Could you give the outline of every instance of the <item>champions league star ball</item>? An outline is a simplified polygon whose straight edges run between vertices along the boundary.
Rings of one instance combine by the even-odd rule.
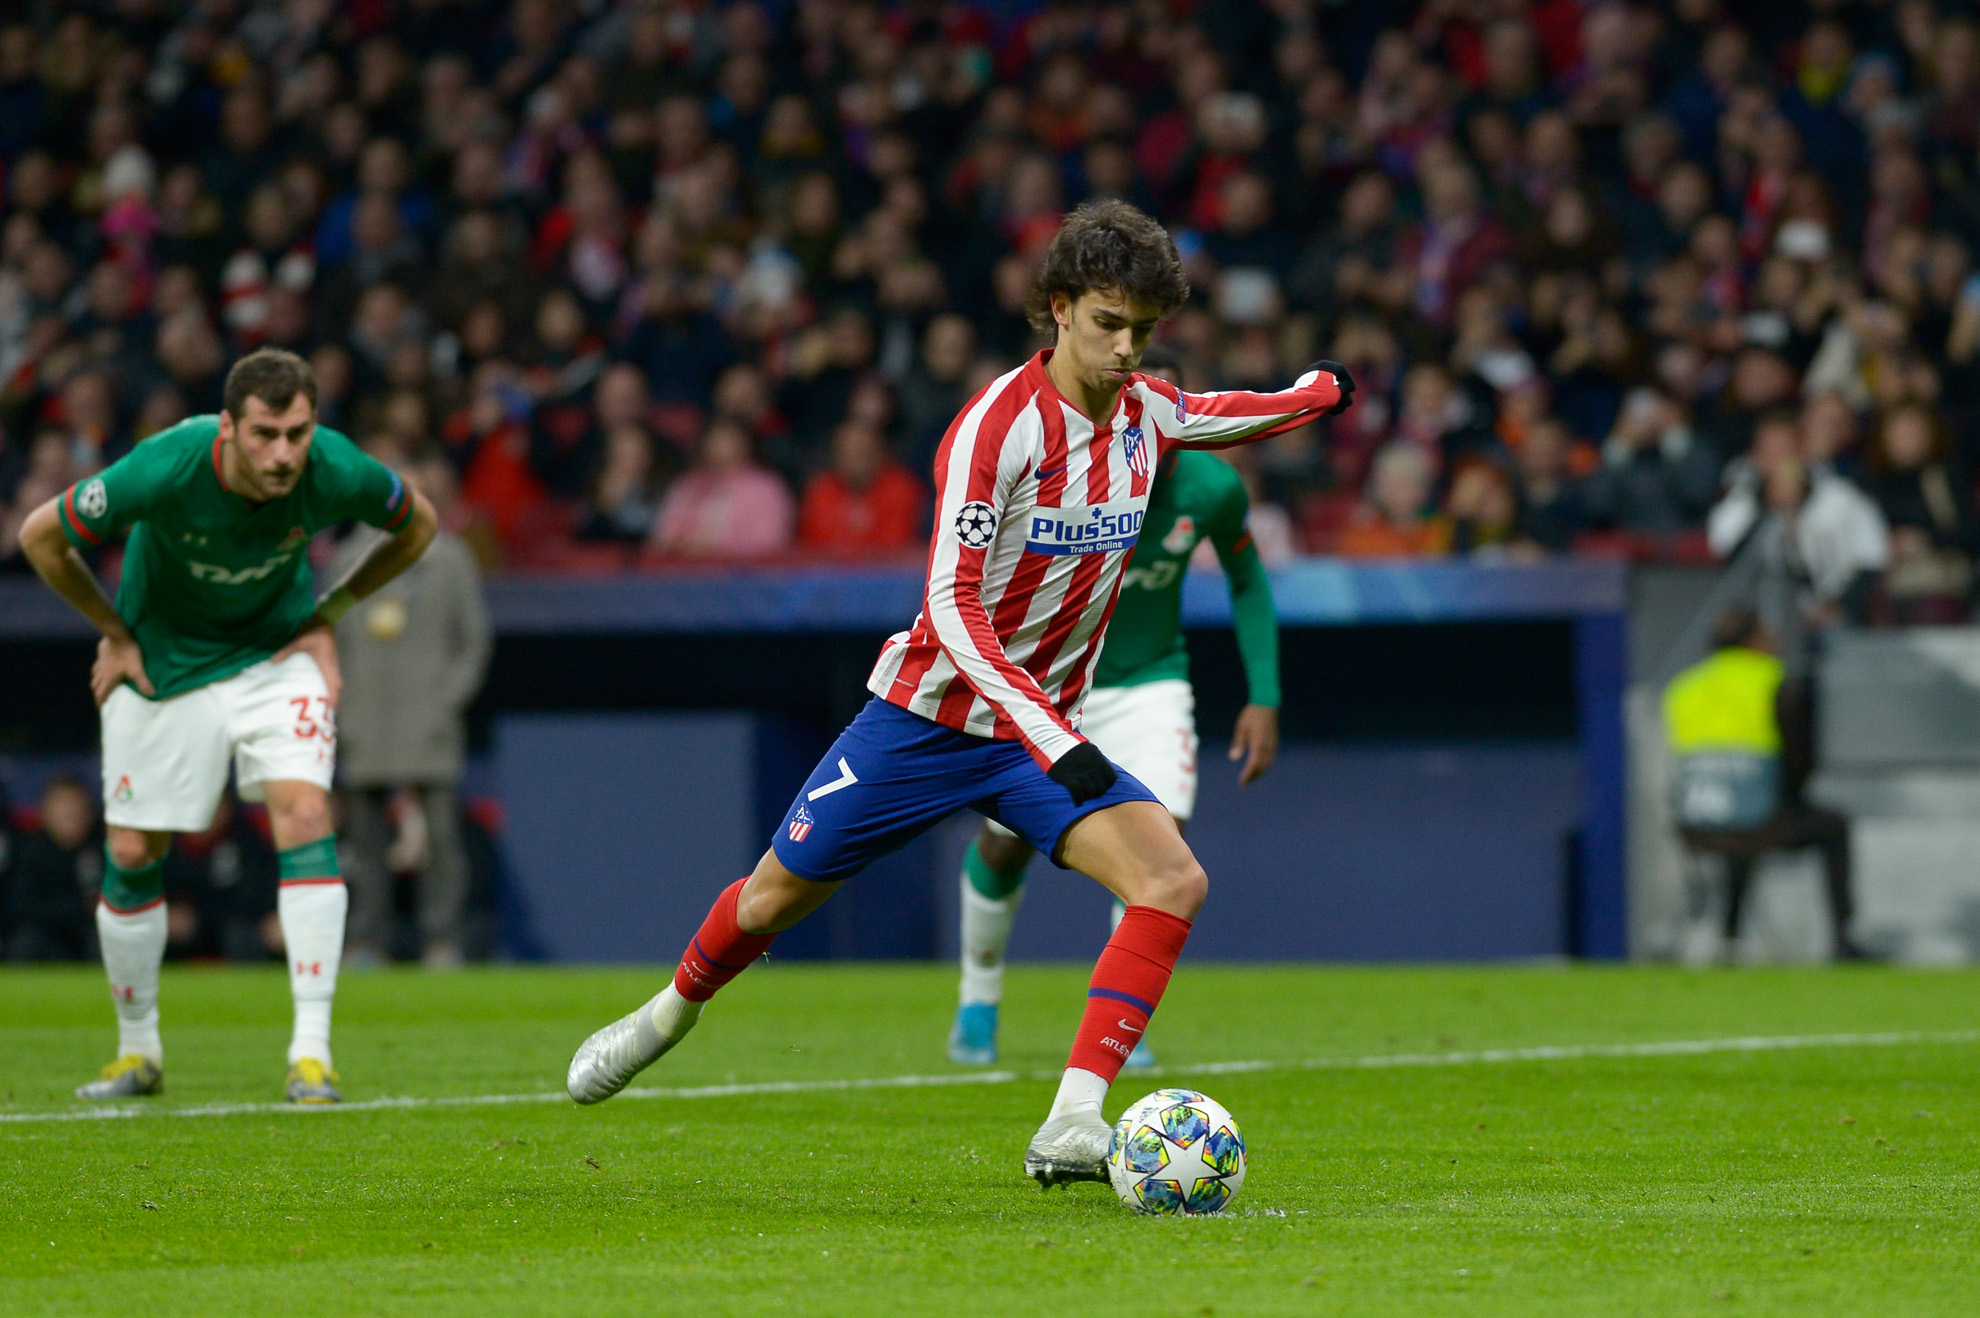
[[[1226,1109],[1200,1092],[1181,1089],[1161,1089],[1132,1104],[1115,1123],[1107,1164],[1110,1183],[1123,1202],[1133,1209],[1147,1214],[1197,1216],[1221,1212],[1235,1197],[1246,1176],[1245,1144],[1236,1124]]]

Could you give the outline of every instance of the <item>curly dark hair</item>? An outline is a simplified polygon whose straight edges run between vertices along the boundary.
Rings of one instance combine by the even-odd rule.
[[[1159,223],[1132,205],[1118,200],[1087,202],[1069,214],[1051,244],[1025,302],[1027,321],[1039,331],[1051,331],[1055,325],[1051,307],[1052,296],[1063,293],[1074,300],[1087,292],[1119,290],[1132,300],[1155,306],[1166,316],[1180,308],[1189,296],[1189,287],[1175,244]]]
[[[305,396],[313,409],[318,401],[317,385],[310,363],[296,354],[279,348],[263,347],[239,359],[227,374],[223,389],[223,410],[238,421],[243,415],[246,402],[250,397],[259,399],[275,412],[286,410],[298,394]]]

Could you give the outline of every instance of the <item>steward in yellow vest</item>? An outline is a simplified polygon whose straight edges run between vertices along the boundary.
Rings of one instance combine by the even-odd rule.
[[[1664,703],[1665,726],[1674,763],[1677,818],[1687,827],[1746,829],[1759,827],[1772,816],[1779,802],[1782,735],[1776,703],[1785,677],[1782,664],[1773,654],[1740,643],[1727,646],[1680,674],[1665,691]]]
[[[1863,956],[1847,936],[1852,913],[1849,821],[1842,815],[1807,802],[1801,792],[1814,767],[1812,703],[1803,684],[1788,679],[1772,648],[1772,638],[1750,607],[1728,611],[1715,629],[1715,653],[1680,674],[1666,688],[1662,709],[1673,766],[1673,806],[1683,839],[1691,850],[1725,857],[1729,887],[1722,931],[1727,941],[1737,939],[1739,915],[1756,861],[1767,852],[1815,847],[1821,851],[1838,955],[1848,960]]]

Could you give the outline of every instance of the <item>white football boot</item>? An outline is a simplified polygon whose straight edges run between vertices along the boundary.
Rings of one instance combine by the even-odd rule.
[[[670,986],[633,1012],[594,1032],[576,1051],[567,1073],[567,1093],[579,1104],[595,1104],[621,1091],[637,1073],[657,1060],[683,1038],[699,1016],[703,1004],[687,1002]],[[670,1030],[664,1035],[655,1022],[656,1015],[669,1021]]]
[[[1107,1182],[1106,1159],[1111,1147],[1112,1129],[1097,1112],[1069,1114],[1048,1118],[1031,1139],[1024,1156],[1024,1171],[1046,1188],[1078,1180]]]

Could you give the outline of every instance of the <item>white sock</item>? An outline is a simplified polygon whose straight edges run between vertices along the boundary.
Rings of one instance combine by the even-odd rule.
[[[283,884],[278,891],[278,914],[287,950],[295,1017],[294,1030],[287,1058],[291,1065],[304,1058],[318,1059],[326,1068],[332,1065],[330,1042],[331,1011],[343,943],[349,893],[342,883],[307,882]]]
[[[1118,929],[1124,917],[1126,910],[1126,904],[1118,898],[1113,903],[1111,909],[1110,934]]]
[[[992,899],[981,894],[965,875],[961,881],[961,964],[960,1001],[964,1004],[999,1003],[1002,996],[1006,953],[1016,914],[1024,890],[1021,885],[1003,899]]]
[[[162,900],[134,913],[118,913],[100,901],[96,909],[96,922],[104,966],[110,985],[119,1025],[119,1057],[136,1054],[162,1066],[158,1003],[160,970],[167,943],[167,912]]]
[[[1047,1120],[1068,1115],[1084,1115],[1089,1113],[1096,1119],[1101,1119],[1101,1105],[1110,1087],[1110,1082],[1096,1073],[1082,1068],[1068,1067],[1064,1073]]]
[[[661,1038],[676,1042],[694,1027],[706,1003],[686,1000],[670,982],[648,1005],[650,1023]]]

